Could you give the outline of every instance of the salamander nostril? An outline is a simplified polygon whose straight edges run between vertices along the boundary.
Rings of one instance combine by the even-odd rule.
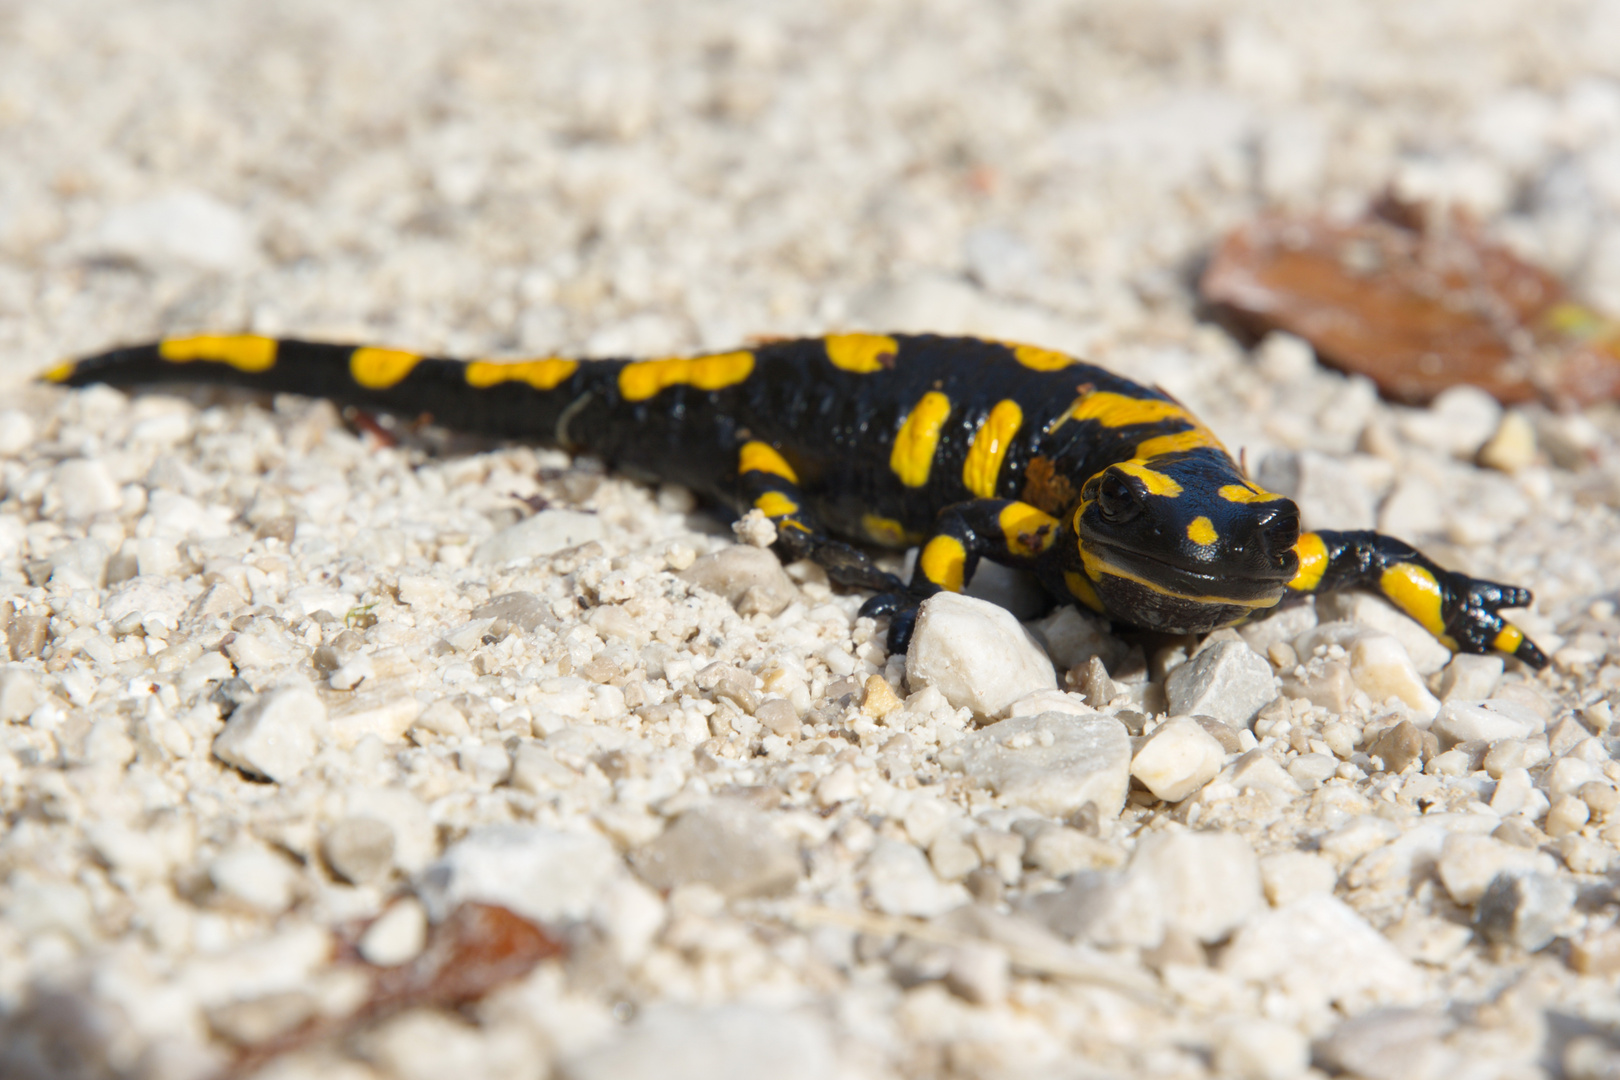
[[[1300,522],[1297,508],[1291,503],[1285,506],[1268,509],[1257,521],[1256,534],[1267,557],[1272,560],[1277,560],[1297,543],[1300,535]]]

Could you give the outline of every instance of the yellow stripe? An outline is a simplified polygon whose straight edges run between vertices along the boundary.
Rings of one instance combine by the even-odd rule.
[[[1167,435],[1158,436],[1145,440],[1137,445],[1134,456],[1138,458],[1147,459],[1174,453],[1180,453],[1202,448],[1225,449],[1207,428],[1200,426],[1189,430]]]
[[[794,484],[799,482],[795,472],[776,449],[765,443],[757,440],[745,443],[740,452],[739,459],[739,473],[758,472],[768,473],[785,479]]]
[[[1074,571],[1064,571],[1064,580],[1069,592],[1085,606],[1099,613],[1104,613],[1104,607],[1091,581],[1081,574]]]
[[[164,360],[179,363],[198,361],[224,363],[246,373],[258,373],[270,369],[276,361],[277,343],[274,339],[255,335],[205,335],[185,338],[168,339],[159,344],[159,354]]]
[[[619,384],[621,394],[626,401],[647,400],[666,388],[678,385],[689,385],[704,391],[714,391],[740,383],[753,372],[755,357],[751,351],[736,351],[693,358],[669,358],[629,363],[620,371]]]
[[[921,487],[927,482],[942,427],[951,410],[950,400],[942,393],[930,390],[919,400],[905,420],[896,436],[891,455],[890,466],[893,473],[908,487]]]
[[[1060,370],[1076,363],[1076,358],[1058,351],[1030,345],[1010,343],[1016,359],[1023,366],[1033,370],[1045,372]]]
[[[49,382],[62,383],[70,379],[77,368],[77,361],[62,361],[40,374],[39,379]]]
[[[464,371],[464,379],[469,386],[482,389],[511,381],[523,382],[540,391],[550,391],[574,375],[579,366],[577,361],[554,357],[541,359],[515,362],[474,361],[467,364]]]
[[[1281,597],[1270,597],[1255,599],[1241,599],[1210,594],[1190,594],[1175,591],[1132,572],[1108,563],[1086,548],[1082,548],[1081,557],[1087,575],[1094,580],[1099,580],[1104,573],[1131,581],[1160,595],[1205,604],[1238,606],[1252,608],[1266,608],[1275,606]]]
[[[1379,578],[1379,590],[1403,611],[1417,621],[1438,638],[1445,638],[1445,628],[1442,617],[1443,590],[1433,574],[1421,566],[1411,563],[1399,563],[1385,570]]]
[[[1031,557],[1045,551],[1051,546],[1059,531],[1057,519],[1026,503],[1015,501],[1005,507],[998,516],[998,524],[1002,530],[1007,549],[1014,554]]]
[[[1233,484],[1222,486],[1218,491],[1219,496],[1229,502],[1248,504],[1283,500],[1283,496],[1260,489],[1251,484]]]
[[[362,387],[378,390],[388,389],[396,385],[406,377],[421,359],[420,355],[403,351],[383,348],[362,347],[354,349],[349,362],[351,378]]]
[[[1312,531],[1301,534],[1293,549],[1299,560],[1299,570],[1287,586],[1294,591],[1307,592],[1314,590],[1320,583],[1329,565],[1329,557],[1323,539]]]
[[[1014,437],[1022,424],[1023,416],[1021,407],[1013,400],[1002,400],[994,406],[975,434],[963,468],[963,484],[971,493],[986,498],[994,497],[1000,469]]]
[[[861,521],[863,530],[869,538],[878,543],[895,547],[905,546],[912,538],[898,520],[873,514],[863,514]]]
[[[1157,423],[1170,419],[1178,419],[1196,427],[1196,421],[1180,406],[1172,402],[1151,398],[1136,398],[1113,392],[1094,392],[1075,400],[1066,416],[1076,420],[1095,420],[1105,427],[1112,428]]]
[[[1219,538],[1211,520],[1206,516],[1198,516],[1188,525],[1186,530],[1188,538],[1200,546],[1208,546],[1214,544]]]
[[[1150,494],[1168,498],[1178,497],[1183,489],[1179,483],[1167,475],[1149,468],[1141,460],[1135,459],[1119,463],[1113,467],[1121,472],[1137,478],[1143,482]]]
[[[770,491],[762,494],[754,501],[754,506],[770,518],[780,518],[796,513],[799,509],[799,505],[788,497],[778,492]]]
[[[948,591],[958,592],[962,590],[966,555],[965,548],[960,540],[947,535],[935,535],[924,548],[919,559],[919,565],[927,579],[934,584]]]
[[[1506,624],[1493,640],[1492,646],[1496,651],[1511,655],[1515,653],[1524,640],[1524,635],[1517,627],[1511,624]]]
[[[895,338],[889,336],[859,333],[827,336],[824,341],[828,360],[838,369],[859,374],[869,374],[891,367],[898,355],[899,345]]]

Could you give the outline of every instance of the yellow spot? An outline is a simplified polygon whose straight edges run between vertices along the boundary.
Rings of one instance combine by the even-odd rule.
[[[1103,612],[1104,608],[1092,582],[1083,575],[1074,571],[1064,571],[1064,580],[1069,592],[1085,606],[1099,613]]]
[[[1214,544],[1219,538],[1211,520],[1206,516],[1198,516],[1187,526],[1187,535],[1195,544],[1206,546]]]
[[[1443,590],[1431,572],[1415,563],[1400,563],[1386,569],[1381,575],[1379,581],[1380,591],[1403,611],[1417,621],[1438,638],[1445,638],[1445,629],[1442,617]]]
[[[574,375],[580,365],[576,361],[559,358],[546,358],[519,362],[474,361],[467,364],[464,371],[465,382],[471,387],[482,389],[510,381],[523,382],[540,391],[550,391]]]
[[[1005,507],[998,516],[998,522],[1002,530],[1007,548],[1013,554],[1031,557],[1047,550],[1056,538],[1059,528],[1057,519],[1026,503],[1015,501]]]
[[[739,384],[753,372],[755,356],[749,350],[691,358],[670,358],[629,363],[619,372],[620,393],[626,401],[642,401],[654,396],[663,389],[678,385],[689,385],[700,390],[713,391]]]
[[[873,514],[863,514],[861,521],[863,530],[869,538],[878,543],[894,547],[904,546],[911,538],[898,520]]]
[[[381,390],[393,387],[405,378],[421,359],[418,354],[385,348],[361,347],[354,350],[350,358],[350,373],[355,382],[369,389]]]
[[[39,377],[43,381],[59,383],[65,382],[72,377],[77,365],[75,361],[63,361],[42,373]]]
[[[1149,468],[1141,460],[1133,459],[1113,466],[1116,470],[1141,480],[1150,494],[1168,498],[1178,497],[1183,490],[1180,484],[1168,475]]]
[[[1272,596],[1249,599],[1243,599],[1210,594],[1195,594],[1178,592],[1104,560],[1083,546],[1080,553],[1086,574],[1094,581],[1106,574],[1128,580],[1160,595],[1203,604],[1255,608],[1267,608],[1275,606],[1279,602],[1280,596]]]
[[[799,505],[788,497],[778,492],[770,491],[762,494],[754,501],[754,506],[770,518],[784,517],[796,513],[799,509]]]
[[[258,373],[270,369],[276,361],[277,343],[274,339],[253,335],[234,335],[224,336],[207,335],[165,340],[159,344],[159,355],[165,360],[179,363],[197,361],[224,363],[246,373]]]
[[[1060,370],[1070,366],[1077,362],[1074,357],[1058,351],[1035,346],[1020,344],[1010,344],[1016,359],[1021,365],[1033,370],[1045,372]]]
[[[1324,542],[1317,533],[1307,532],[1302,534],[1292,549],[1299,558],[1299,567],[1295,576],[1287,586],[1294,591],[1307,592],[1314,590],[1321,581],[1329,565],[1329,556]]]
[[[1237,503],[1259,503],[1283,500],[1283,496],[1260,489],[1250,484],[1233,484],[1222,486],[1218,491],[1219,496],[1227,501]]]
[[[936,535],[925,546],[919,558],[919,565],[930,582],[948,591],[960,592],[963,586],[966,551],[961,541],[948,535]]]
[[[1168,420],[1180,420],[1193,426],[1197,426],[1192,417],[1180,406],[1173,402],[1152,398],[1137,398],[1113,392],[1098,391],[1077,399],[1071,406],[1066,415],[1075,420],[1097,420],[1103,427],[1116,428],[1135,425],[1159,423]]]
[[[882,335],[853,333],[827,336],[824,340],[828,360],[839,369],[858,374],[874,373],[892,366],[898,354],[899,344],[893,337]]]
[[[963,467],[963,483],[968,490],[979,497],[989,498],[995,495],[1000,468],[1013,439],[1022,424],[1023,416],[1021,407],[1013,400],[1002,400],[994,406],[975,434]]]
[[[921,487],[927,482],[942,427],[951,410],[951,403],[944,393],[930,391],[921,398],[905,420],[896,436],[891,454],[890,469],[907,487]]]
[[[1506,624],[1497,634],[1493,640],[1492,646],[1496,651],[1510,655],[1514,654],[1524,640],[1524,635],[1517,627],[1511,624]]]
[[[798,483],[798,476],[776,449],[765,443],[757,440],[745,443],[740,451],[739,462],[739,473],[762,472],[778,476],[794,484]]]
[[[1207,428],[1200,426],[1189,430],[1172,434],[1158,436],[1145,440],[1137,445],[1134,456],[1138,458],[1149,459],[1168,454],[1181,453],[1201,448],[1224,449]]]

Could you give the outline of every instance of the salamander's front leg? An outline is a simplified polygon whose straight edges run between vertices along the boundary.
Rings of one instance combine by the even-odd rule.
[[[795,472],[775,449],[763,442],[751,441],[744,444],[739,453],[739,487],[748,504],[764,513],[777,528],[778,537],[775,547],[785,562],[808,557],[823,567],[832,581],[842,586],[879,591],[892,591],[903,587],[899,579],[877,567],[866,554],[851,546],[828,537],[806,508]]]
[[[960,592],[971,579],[981,557],[1006,565],[1031,567],[1052,545],[1059,532],[1059,521],[1033,506],[1019,501],[1000,499],[977,499],[951,505],[939,513],[934,531],[920,549],[910,586],[870,598],[860,611],[863,615],[891,617],[888,642],[891,653],[906,651],[920,602],[939,591]]]
[[[1484,654],[1493,651],[1514,657],[1537,669],[1547,666],[1547,657],[1520,629],[1500,616],[1499,610],[1526,606],[1533,600],[1530,590],[1472,578],[1441,568],[1403,541],[1371,531],[1325,531],[1303,534],[1294,549],[1300,560],[1300,570],[1288,587],[1297,592],[1321,592],[1358,587],[1380,593],[1454,651]]]

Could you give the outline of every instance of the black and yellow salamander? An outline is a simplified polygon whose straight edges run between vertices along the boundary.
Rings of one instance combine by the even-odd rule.
[[[961,590],[982,558],[1031,571],[1053,594],[1127,626],[1182,634],[1235,624],[1291,595],[1361,587],[1382,594],[1455,651],[1501,653],[1540,669],[1548,660],[1500,611],[1529,604],[1531,592],[1445,570],[1400,540],[1369,531],[1301,532],[1296,504],[1249,481],[1212,432],[1169,396],[1052,350],[985,339],[848,333],[699,356],[643,360],[453,361],[404,351],[235,335],[174,338],[58,365],[43,377],[59,384],[219,383],[329,398],[340,403],[432,418],[447,427],[498,437],[534,439],[599,456],[613,465],[671,480],[740,510],[759,509],[776,525],[781,556],[814,559],[841,585],[875,591],[862,612],[890,619],[890,648],[905,650],[920,600],[940,590]],[[904,583],[834,536],[890,547],[921,545],[912,581]]]

